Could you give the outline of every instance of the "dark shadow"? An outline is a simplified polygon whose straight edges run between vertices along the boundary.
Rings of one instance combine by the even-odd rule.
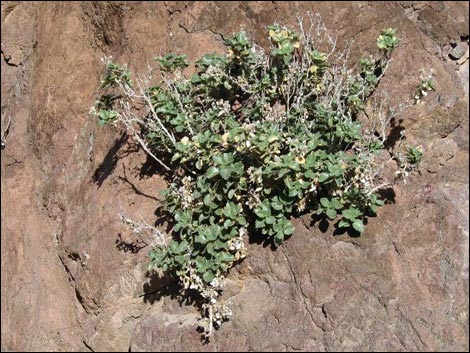
[[[140,169],[139,173],[139,177],[142,179],[146,177],[150,177],[157,174],[164,177],[165,180],[170,181],[172,176],[175,172],[173,170],[169,171],[166,169],[152,157],[146,153],[146,160]],[[158,156],[162,161],[162,162],[168,166],[171,165],[171,161],[165,156]]]
[[[156,272],[147,272],[146,276],[149,280],[143,284],[143,293],[142,295],[144,303],[148,303],[152,304],[155,302],[160,300],[162,296],[167,296],[173,299],[178,297],[180,292],[180,288],[177,279],[165,274],[166,275],[161,276]]]
[[[265,248],[270,247],[268,248],[272,251],[276,251],[277,247],[274,242],[273,237],[270,237],[266,235],[264,235],[257,229],[254,231],[248,231],[248,236],[249,244],[257,244],[262,246]]]
[[[357,238],[361,236],[361,233],[357,231],[353,228],[352,227],[346,228],[339,228],[338,225],[339,222],[338,222],[334,224],[335,229],[333,233],[333,237],[334,236],[342,235],[346,233],[352,238]],[[368,218],[366,217],[365,216],[363,220],[364,226],[366,226],[368,222]]]
[[[182,295],[181,290],[181,286],[178,282],[177,278],[168,274],[160,275],[156,272],[147,272],[146,276],[149,280],[143,284],[143,293],[142,295],[144,303],[148,303],[152,304],[164,297],[168,297],[172,299],[176,299],[181,306],[191,305],[200,308],[202,304],[202,298],[194,291],[190,290]]]
[[[271,251],[276,251],[277,248],[274,242],[274,238],[269,236],[261,233],[260,229],[255,227],[255,222],[256,216],[252,214],[252,215],[246,217],[247,219],[247,228],[248,240],[249,244],[256,244],[261,245],[265,248],[269,247]]]
[[[145,177],[152,176],[156,174],[157,173],[161,172],[162,166],[151,157],[152,156],[146,155],[146,160],[143,164],[139,172],[139,175],[141,179]]]
[[[127,145],[126,149],[119,151],[118,156],[118,158],[123,158],[135,153],[139,152],[140,148],[141,148],[139,144],[130,139],[127,143]]]
[[[156,200],[154,201],[158,201],[160,200],[156,197],[145,193],[139,190],[127,177],[125,167],[124,165],[123,171],[124,177],[120,176],[117,177],[128,184],[129,184],[136,194],[149,198]]]
[[[131,242],[127,242],[122,239],[122,235],[118,233],[118,239],[115,241],[117,249],[127,253],[128,252],[135,254],[139,252],[139,251],[147,246],[148,245],[143,242],[139,241]]]
[[[389,134],[384,142],[384,147],[388,149],[393,149],[398,141],[402,138],[402,132],[406,129],[401,125],[404,119],[398,119],[393,118],[390,123],[391,129]]]
[[[377,193],[380,197],[385,203],[386,204],[395,204],[395,198],[396,194],[393,188],[392,187],[388,187],[390,188],[382,189],[378,190]]]
[[[173,227],[174,227],[175,223],[174,219],[172,215],[169,211],[165,210],[164,206],[160,205],[161,206],[158,206],[154,213],[155,217],[156,215],[156,220],[154,224],[155,227],[165,227],[165,232],[169,234],[170,234]]]
[[[318,224],[318,228],[322,233],[326,233],[329,227],[329,223],[330,223],[328,219],[325,215],[319,215],[315,213],[311,216],[310,228],[311,227],[313,227]]]
[[[262,234],[260,230],[255,227],[255,216],[247,217],[248,230],[247,228],[249,244],[257,244],[262,246],[265,248],[269,247],[272,251],[276,251],[278,248],[274,242],[274,238],[270,236]],[[329,227],[330,223],[328,217],[324,215],[318,215],[315,213],[311,213],[311,220],[310,224],[304,224],[308,229],[313,228],[317,225],[319,230],[323,233],[326,233]],[[298,212],[294,212],[292,216],[296,218],[294,219],[300,220],[301,215],[309,214],[310,210],[308,211]],[[287,242],[292,235],[289,235],[283,240]]]
[[[92,177],[93,182],[97,184],[99,188],[100,188],[105,180],[106,180],[116,167],[118,159],[121,157],[117,154],[119,150],[127,141],[129,136],[125,133],[123,133],[120,138],[116,139],[113,145],[108,152],[105,157],[102,163],[98,167],[95,171]]]
[[[357,231],[351,227],[349,228],[338,228],[335,224],[335,231],[333,232],[333,236],[337,236],[342,235],[346,233],[351,237],[354,238],[360,237],[361,234]]]
[[[329,227],[329,223],[328,218],[324,217],[325,218],[321,219],[318,225],[319,230],[323,233],[326,233]]]
[[[339,228],[336,223],[335,226],[334,224],[335,229],[333,233],[333,236],[337,236],[345,234],[347,231],[347,229],[345,228]]]

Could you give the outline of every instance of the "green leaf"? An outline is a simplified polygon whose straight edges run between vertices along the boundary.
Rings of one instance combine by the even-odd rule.
[[[181,158],[182,156],[182,154],[180,153],[175,153],[172,158],[171,161],[173,162]]]
[[[371,212],[375,215],[377,212],[377,205],[375,204],[371,204],[370,207]]]
[[[214,246],[214,244],[210,242],[210,243],[207,244],[205,249],[207,254],[211,255],[212,257],[216,257],[218,253]]]
[[[177,255],[176,257],[175,255],[175,260],[179,265],[183,265],[186,261],[186,257],[182,255]]]
[[[186,219],[186,213],[183,211],[182,210],[178,210],[177,212],[176,210],[174,217],[175,221],[179,222],[185,219]]]
[[[274,238],[274,242],[277,247],[281,245],[284,239],[284,234],[281,232],[280,232],[276,234]]]
[[[294,233],[295,229],[290,220],[286,220],[284,223],[283,228],[283,233],[286,235],[290,235]]]
[[[241,206],[238,205],[230,201],[224,206],[223,213],[227,218],[234,219],[237,217],[241,209]]]
[[[234,257],[232,254],[226,252],[222,252],[219,256],[218,259],[221,261],[226,262],[230,262],[234,261],[235,258]]]
[[[255,209],[255,213],[258,217],[262,218],[266,218],[266,217],[271,215],[271,210],[269,200],[264,200],[260,205],[259,207]]]
[[[321,173],[318,178],[318,181],[321,183],[327,180],[330,176],[329,174],[325,173]]]
[[[207,243],[208,241],[208,240],[204,234],[198,234],[194,239],[195,242],[198,243],[203,244],[203,245]]]
[[[221,250],[227,250],[228,248],[228,247],[227,243],[222,241],[218,239],[214,241],[213,244],[214,249]]]
[[[326,214],[332,221],[335,217],[336,219],[337,213],[335,209],[327,209]]]
[[[275,217],[271,216],[269,216],[265,218],[266,225],[267,224],[269,224],[270,225],[275,223],[276,221]]]
[[[197,272],[202,273],[207,271],[208,267],[207,259],[201,256],[197,256],[195,260],[195,261]]]
[[[294,189],[289,189],[288,194],[288,196],[292,197],[296,197],[298,194],[298,190]]]
[[[330,203],[328,199],[324,197],[320,199],[320,202],[323,207],[328,208]]]
[[[204,233],[208,241],[215,241],[220,233],[220,227],[215,225],[212,225],[204,231]]]
[[[217,167],[213,166],[207,170],[206,175],[208,179],[212,179],[214,177],[219,174],[219,169]]]
[[[189,245],[188,241],[184,240],[183,239],[173,250],[173,252],[177,254],[181,254],[185,253],[188,249],[189,247]],[[175,242],[174,244],[176,244]]]
[[[264,228],[265,224],[265,221],[263,220],[256,220],[255,223],[255,227],[258,228]]]
[[[350,207],[347,209],[342,211],[342,215],[347,219],[351,221],[353,221],[362,214],[361,211],[354,207]]]
[[[277,211],[281,211],[283,209],[283,205],[280,202],[272,200],[274,201],[271,204],[272,208]]]
[[[244,166],[242,162],[238,162],[234,164],[233,164],[232,168],[232,172],[236,172],[235,173],[240,175],[241,174],[244,172]]]
[[[217,155],[213,155],[212,158],[215,164],[219,165],[223,164],[224,160],[222,155],[220,154],[215,154]]]
[[[237,219],[237,221],[240,225],[245,226],[247,223],[246,218],[242,216],[239,216]]]
[[[334,209],[338,210],[342,208],[343,206],[340,201],[336,198],[333,198],[330,203],[330,207],[331,205]]]
[[[293,184],[291,178],[289,177],[285,178],[284,177],[284,182],[288,189],[292,189],[293,188]]]
[[[191,78],[191,82],[194,83],[199,83],[201,82],[201,78],[198,74],[194,74]]]
[[[344,220],[340,220],[338,224],[338,227],[341,228],[346,228],[350,227],[350,223],[348,221]]]
[[[375,202],[375,204],[379,206],[383,206],[384,205],[384,201],[380,199],[377,199]]]
[[[229,219],[226,219],[224,222],[224,223],[223,227],[225,228],[229,228],[233,226],[235,224],[233,220]]]
[[[364,231],[364,225],[362,221],[361,220],[357,220],[355,221],[354,221],[352,225],[355,230],[361,233]]]
[[[203,279],[206,283],[210,283],[215,277],[212,271],[208,270],[210,271],[206,271],[203,275]]]
[[[304,175],[306,178],[310,179],[314,179],[316,175],[312,170],[307,170]],[[308,159],[307,162],[308,164]]]
[[[229,179],[232,172],[231,168],[227,167],[222,167],[219,172],[222,178],[226,180]]]
[[[212,203],[212,198],[210,194],[206,194],[204,197],[203,202],[206,206],[210,206]]]

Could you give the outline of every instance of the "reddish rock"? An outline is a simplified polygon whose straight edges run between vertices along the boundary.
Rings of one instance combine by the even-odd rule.
[[[252,2],[5,2],[1,6],[2,36],[2,115],[11,115],[12,123],[5,150],[1,151],[2,350],[196,351],[273,350],[412,351],[431,350],[468,351],[468,99],[463,87],[468,85],[468,74],[459,76],[454,62],[444,60],[445,45],[468,35],[468,3],[450,2]],[[402,40],[380,89],[388,92],[391,105],[406,101],[418,82],[421,68],[433,68],[437,90],[426,97],[425,103],[406,111],[402,119],[408,137],[424,147],[423,165],[407,184],[394,186],[394,203],[382,207],[377,218],[371,218],[362,237],[334,236],[332,226],[323,233],[305,217],[295,221],[296,233],[276,251],[251,243],[249,257],[231,272],[224,299],[232,303],[234,316],[218,330],[210,344],[203,345],[195,328],[199,309],[190,303],[180,305],[170,282],[146,277],[147,253],[117,217],[121,209],[134,218],[142,217],[151,224],[163,182],[145,162],[145,156],[129,139],[108,127],[100,129],[88,112],[96,97],[102,68],[101,57],[111,55],[120,63],[129,62],[132,70],[143,72],[149,59],[161,52],[187,53],[192,60],[205,53],[223,50],[222,37],[244,28],[261,45],[266,45],[263,27],[276,21],[294,24],[296,13],[319,12],[341,48],[345,40],[354,39],[352,58],[375,51],[375,40],[382,28],[396,27]]]

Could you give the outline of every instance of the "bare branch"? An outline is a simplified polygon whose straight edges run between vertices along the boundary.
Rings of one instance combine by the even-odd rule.
[[[10,128],[11,124],[11,118],[9,115],[7,123],[4,118],[5,118],[5,115],[2,115],[1,124],[1,149],[4,149],[6,146],[6,140],[9,133]]]

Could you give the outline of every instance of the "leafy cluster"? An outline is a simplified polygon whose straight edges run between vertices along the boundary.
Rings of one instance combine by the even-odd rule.
[[[137,109],[138,118],[129,113],[129,103],[116,103],[124,98],[104,94],[97,106],[100,123],[124,121],[129,128],[135,120],[139,124],[135,129],[143,142],[153,154],[161,156],[158,161],[173,171],[171,182],[164,194],[165,208],[172,216],[174,224],[168,246],[156,246],[150,253],[150,267],[173,273],[179,277],[184,288],[196,290],[205,300],[203,308],[206,318],[200,321],[206,335],[230,315],[230,310],[218,301],[224,277],[232,266],[247,255],[245,244],[248,233],[258,232],[277,247],[295,232],[291,217],[310,210],[335,222],[337,227],[352,231],[363,232],[365,217],[375,215],[378,206],[385,204],[378,195],[377,156],[384,146],[384,140],[372,131],[365,133],[358,117],[385,71],[392,50],[398,42],[393,29],[384,30],[377,41],[380,56],[362,60],[353,72],[331,52],[322,51],[314,36],[277,25],[267,27],[272,47],[269,52],[253,44],[243,31],[225,40],[226,54],[209,54],[196,61],[196,73],[187,78],[181,71],[189,65],[185,56],[172,54],[156,58],[163,78],[160,83],[150,85],[138,94],[134,93],[127,69],[108,62],[102,88],[118,86],[131,100],[142,96],[146,114],[142,115],[141,105]],[[410,162],[420,159],[410,150]]]
[[[392,51],[397,45],[400,41],[398,37],[396,37],[394,29],[389,28],[383,30],[377,40],[377,47],[387,53]]]
[[[429,75],[425,77],[422,75],[419,83],[415,90],[414,97],[413,97],[416,103],[420,103],[423,97],[427,96],[428,92],[431,91],[435,91],[435,88],[432,75]]]
[[[406,154],[407,162],[411,165],[416,165],[420,163],[423,154],[421,148],[413,146],[409,146],[406,150]]]

